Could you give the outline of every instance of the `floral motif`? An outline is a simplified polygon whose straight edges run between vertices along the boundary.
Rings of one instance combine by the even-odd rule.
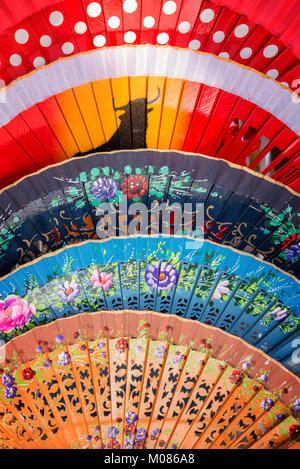
[[[275,310],[270,313],[270,317],[273,318],[278,322],[280,322],[286,319],[288,315],[287,311],[280,308],[281,307],[276,307]]]
[[[244,375],[242,371],[240,370],[233,370],[233,371],[229,377],[230,382],[234,384],[236,384],[240,383],[243,378]]]
[[[124,432],[126,436],[129,436],[133,434],[135,430],[135,428],[134,424],[128,424],[124,426]]]
[[[130,175],[128,178],[127,176],[121,186],[123,194],[125,194],[129,199],[142,197],[146,194],[147,188],[147,180],[145,176],[141,175]]]
[[[213,292],[212,298],[213,300],[222,299],[223,296],[227,295],[230,291],[230,289],[226,287],[229,285],[229,281],[228,280],[224,280],[220,282],[219,282],[215,289],[214,294]]]
[[[16,396],[17,392],[17,389],[15,385],[15,378],[7,372],[4,372],[2,376],[2,385],[5,386],[4,394],[5,398],[12,399]]]
[[[59,354],[58,358],[58,362],[60,365],[67,366],[70,362],[70,357],[68,353],[67,352],[63,352]]]
[[[173,266],[166,262],[162,262],[161,264],[157,263],[152,264],[146,269],[145,276],[145,280],[148,286],[153,289],[164,290],[173,290],[177,282],[178,277],[178,273]]]
[[[103,178],[99,178],[95,181],[93,183],[91,187],[91,192],[94,198],[100,201],[106,201],[115,197],[116,193],[117,193],[119,188],[117,183],[113,178],[105,177],[101,177]]]
[[[157,346],[154,353],[157,358],[163,358],[165,354],[166,350],[166,347],[164,345],[160,345],[158,346]]]
[[[24,369],[23,368],[22,374],[24,379],[27,380],[31,380],[33,378],[34,374],[33,370],[29,367],[28,367]]]
[[[112,275],[111,275],[106,272],[102,272],[98,269],[94,271],[92,276],[90,280],[93,285],[98,288],[102,286],[103,290],[107,290],[112,284]]]
[[[116,427],[112,426],[114,427],[111,427],[107,428],[106,433],[107,433],[107,437],[112,440],[115,440],[116,436],[118,435],[119,431]]]
[[[116,441],[118,440],[112,440],[108,443],[107,447],[110,449],[120,449],[120,444]]]
[[[299,399],[295,399],[297,400],[293,403],[296,413],[299,413],[300,411],[300,398],[297,398]]]
[[[289,427],[289,434],[291,438],[294,438],[300,436],[300,425],[298,424],[294,424]]]
[[[268,398],[266,399],[265,399],[261,402],[260,407],[261,407],[265,410],[270,410],[274,405],[274,401],[272,399]]]
[[[10,332],[16,328],[21,328],[29,322],[31,318],[36,312],[35,306],[32,304],[28,305],[27,301],[15,295],[8,295],[4,301],[0,299],[0,330],[6,333]]]
[[[6,387],[10,387],[14,385],[15,381],[14,377],[8,373],[6,372],[4,372],[2,376],[2,385]]]
[[[126,439],[125,442],[125,449],[132,449],[132,448],[134,444],[134,439],[129,438],[131,439]]]
[[[62,284],[59,286],[57,294],[63,300],[69,302],[73,302],[79,295],[81,287],[80,286],[75,280],[70,281],[66,281]]]
[[[127,340],[123,338],[116,340],[116,342],[115,347],[117,351],[121,353],[125,352],[125,351],[128,346]]]
[[[156,440],[161,431],[159,428],[154,429],[151,433],[150,438],[152,440]]]
[[[141,428],[139,428],[136,433],[135,437],[137,441],[144,441],[147,435],[147,431],[145,429]]]
[[[12,387],[6,387],[5,390],[4,394],[5,398],[12,399],[16,396],[17,392],[17,388],[14,386],[10,386]]]
[[[287,260],[290,261],[295,258],[295,257],[300,255],[300,243],[298,243],[291,246],[287,249],[285,253],[286,255]]]
[[[138,419],[138,417],[136,413],[134,412],[127,412],[129,413],[125,414],[125,419],[128,425],[129,424],[134,424]]]

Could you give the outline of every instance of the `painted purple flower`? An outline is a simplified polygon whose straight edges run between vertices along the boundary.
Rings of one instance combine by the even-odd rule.
[[[66,281],[62,284],[59,286],[57,294],[63,300],[69,302],[73,302],[75,298],[77,298],[80,292],[80,285],[74,280],[70,281]]]
[[[159,428],[157,428],[151,432],[151,434],[150,439],[152,440],[156,440],[161,431]]]
[[[70,362],[70,357],[68,353],[67,352],[63,352],[59,354],[58,358],[58,362],[60,365],[67,366]]]
[[[164,290],[173,290],[176,284],[178,277],[178,273],[175,268],[166,262],[160,263],[155,263],[151,265],[146,269],[145,276],[145,280],[148,286],[153,289]]]
[[[17,388],[14,386],[10,386],[12,387],[6,387],[5,390],[4,394],[5,398],[12,399],[16,396],[17,392]]]
[[[99,178],[95,181],[93,183],[91,187],[91,192],[94,198],[101,201],[107,201],[110,199],[114,198],[119,188],[117,183],[114,179],[107,177],[101,177],[103,178]]]
[[[115,427],[108,427],[106,433],[107,433],[107,437],[110,439],[114,440],[119,432],[119,430]]]
[[[166,349],[164,345],[161,345],[157,346],[154,353],[157,358],[163,358],[165,354]]]
[[[285,417],[285,415],[283,414],[278,414],[277,416],[276,414],[276,419],[279,421],[283,420]]]
[[[43,350],[42,346],[38,345],[36,348],[36,352],[42,352]]]
[[[129,412],[125,415],[125,419],[128,424],[134,424],[138,419],[138,417],[136,413],[134,412]]]
[[[262,374],[259,378],[259,380],[266,382],[267,382],[269,378],[268,377],[266,374]]]
[[[299,413],[300,411],[300,398],[298,398],[293,404],[296,412]]]
[[[90,435],[86,437],[85,440],[87,442],[91,441],[92,439],[92,435],[91,437]]]
[[[139,428],[136,433],[135,437],[137,441],[144,441],[147,435],[147,433],[145,429],[141,428]]]
[[[272,399],[268,398],[266,399],[265,399],[261,402],[260,407],[261,407],[265,410],[270,410],[272,406],[273,408],[274,402]]]
[[[46,368],[50,367],[51,363],[51,360],[47,359],[46,359],[42,366],[42,367],[46,369]]]
[[[251,366],[252,365],[248,362],[246,362],[242,364],[242,368],[245,370],[249,369]]]
[[[56,336],[56,342],[59,343],[63,342],[64,338],[65,337],[61,335],[57,335],[59,336]]]
[[[176,444],[172,444],[170,447],[170,449],[177,449],[177,445]]]
[[[8,387],[14,386],[15,380],[13,376],[6,372],[4,372],[2,376],[2,385]]]
[[[125,442],[125,449],[132,449],[134,443],[134,439],[128,438],[130,439],[126,439]]]
[[[97,344],[97,348],[99,349],[104,347],[105,345],[105,343],[106,342],[103,341],[99,342],[99,344]]]
[[[300,255],[300,243],[298,243],[291,246],[287,249],[285,253],[286,255],[287,260],[290,261],[297,256]]]
[[[277,307],[277,308],[269,314],[278,322],[280,322],[286,319],[288,315],[287,311],[282,309],[279,307]]]
[[[172,362],[175,364],[180,362],[181,361],[181,357],[177,356],[175,356],[172,358]]]

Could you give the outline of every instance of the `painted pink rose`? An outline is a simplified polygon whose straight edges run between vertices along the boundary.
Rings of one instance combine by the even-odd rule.
[[[91,281],[95,287],[102,287],[104,291],[105,290],[108,289],[112,284],[112,275],[111,275],[106,272],[101,272],[98,269],[94,271],[92,276],[90,280],[92,280]]]
[[[33,304],[28,305],[27,301],[15,295],[8,295],[5,301],[0,300],[0,330],[6,333],[10,332],[16,328],[21,328],[28,323],[31,317],[35,314],[36,310]]]

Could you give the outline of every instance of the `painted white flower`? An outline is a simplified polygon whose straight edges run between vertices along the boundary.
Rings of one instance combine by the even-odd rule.
[[[227,295],[230,291],[230,289],[226,287],[229,285],[229,281],[228,280],[224,280],[224,281],[219,282],[212,296],[213,301],[214,300],[218,299],[222,299],[222,296]]]

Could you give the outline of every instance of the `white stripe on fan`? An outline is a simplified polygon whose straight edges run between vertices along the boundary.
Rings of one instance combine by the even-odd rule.
[[[0,126],[4,126],[17,115],[35,104],[70,88],[101,79],[129,76],[162,76],[193,81],[215,87],[239,96],[257,105],[279,119],[300,136],[300,99],[288,89],[269,77],[237,63],[209,54],[169,47],[146,46],[130,46],[100,49],[59,60],[18,79],[0,92]],[[5,102],[1,103],[1,93],[6,93]]]

